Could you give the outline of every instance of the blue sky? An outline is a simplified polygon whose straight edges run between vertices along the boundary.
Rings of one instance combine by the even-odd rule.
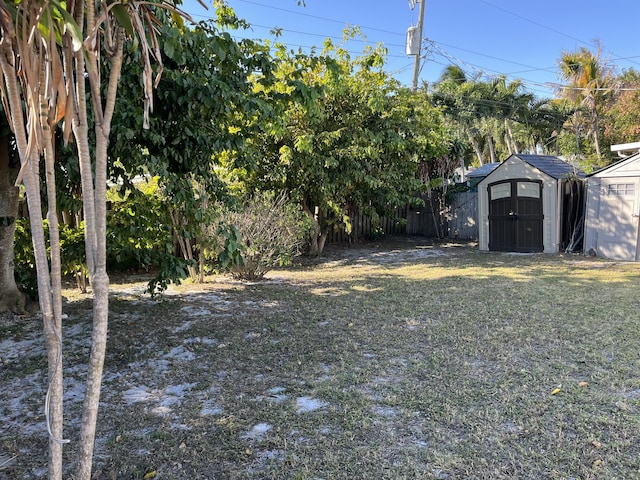
[[[575,51],[582,45],[596,52],[596,39],[600,40],[604,58],[619,71],[632,67],[640,71],[640,43],[635,36],[634,21],[640,17],[640,2],[623,0],[593,3],[570,0],[543,0],[529,1],[497,0],[426,0],[423,37],[427,39],[428,50],[420,74],[420,81],[436,82],[446,65],[457,64],[471,76],[481,72],[486,76],[505,74],[510,80],[521,78],[527,88],[539,97],[553,96],[552,84],[558,83],[557,61],[563,51]],[[337,43],[346,24],[360,27],[368,44],[383,43],[388,49],[387,70],[404,84],[410,87],[413,70],[413,58],[405,55],[406,28],[418,23],[419,3],[412,11],[407,0],[306,0],[306,7],[297,6],[297,0],[227,0],[238,15],[252,24],[252,29],[241,34],[254,39],[274,38],[269,31],[275,27],[282,28],[281,41],[293,48],[301,47],[307,51],[313,46],[321,47],[325,38],[330,37]],[[212,6],[208,11],[198,5],[195,0],[186,0],[185,7],[197,21],[214,15]],[[354,54],[362,51],[364,42],[351,40],[346,47]]]

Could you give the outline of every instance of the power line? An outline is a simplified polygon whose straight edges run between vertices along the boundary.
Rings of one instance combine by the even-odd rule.
[[[308,45],[293,43],[286,43],[286,47],[294,47],[299,48],[310,51],[319,47],[315,45]],[[406,56],[400,55],[386,54],[384,58],[399,59],[406,60]],[[367,53],[363,50],[357,51],[350,50],[349,53],[356,55],[361,55]],[[247,37],[244,37],[239,35],[231,34],[231,36],[234,40],[239,41]],[[270,46],[272,50],[276,48],[275,43]],[[326,38],[339,39],[338,37],[324,37]]]
[[[516,17],[542,28],[553,32],[557,34],[578,42],[582,44],[588,45],[599,48],[598,43],[593,41],[587,42],[581,39],[572,36],[564,32],[548,26],[524,16],[518,14],[504,8],[491,3],[485,0],[481,0],[479,1],[491,7],[502,11],[508,14]],[[618,56],[613,52],[609,50],[612,54],[614,54],[617,60],[624,59],[635,58],[631,57],[623,58]],[[638,62],[630,62],[632,63],[639,64]]]
[[[482,53],[456,46],[441,43],[439,44],[444,46],[487,58],[528,68],[531,71],[540,71],[553,72],[552,67],[538,68],[510,60]],[[287,12],[295,15],[299,15],[343,25],[347,24],[347,22],[335,20],[335,19],[309,14],[289,9],[268,5],[250,0],[235,0],[241,2]],[[316,37],[320,37],[336,39],[338,37],[292,30],[285,30],[287,32]],[[399,36],[404,34],[397,32],[380,29],[363,25],[360,25],[360,28]],[[393,44],[381,42],[387,47],[403,48],[403,45]],[[501,74],[497,71],[483,67],[474,66],[474,68],[478,68],[483,72],[490,71]],[[527,83],[537,85],[545,89],[546,85],[531,81],[527,81]],[[397,55],[388,55],[389,58],[401,58]],[[541,93],[549,94],[548,90],[546,91],[536,90]],[[364,40],[354,39],[354,40],[366,42]],[[259,26],[263,28],[270,28],[265,26]]]
[[[530,90],[539,92],[548,95],[549,91],[548,85],[542,84],[541,83],[519,77],[514,77],[511,75],[500,72],[492,69],[488,69],[484,67],[458,59],[454,56],[450,54],[440,47],[438,48],[440,55],[449,60],[448,65],[452,65],[460,67],[460,63],[470,68],[478,74],[485,77],[494,78],[502,76],[514,78],[520,81],[527,86]],[[534,88],[531,85],[543,88],[547,90],[542,90]],[[471,76],[468,71],[464,71],[466,75]],[[486,72],[493,72],[493,74],[489,74]]]
[[[519,62],[513,61],[490,55],[470,50],[452,45],[447,44],[440,42],[435,42],[440,45],[474,54],[480,56],[503,62],[512,64],[532,69],[528,71],[545,71],[550,72],[553,67],[549,67],[541,68],[535,67],[525,64]]]
[[[520,73],[539,72],[546,72],[553,73],[558,67],[544,67],[540,68],[514,61],[456,46],[431,40],[432,43],[438,47],[439,54],[448,60],[447,65],[455,65],[464,64],[483,75],[487,72],[492,72],[497,75],[504,75],[512,78]],[[506,73],[461,60],[445,51],[443,47],[446,47],[490,59],[523,67],[527,69],[516,72]],[[275,6],[252,0],[234,0],[238,2],[253,5],[293,14],[342,25],[349,25],[347,22],[290,9]],[[500,10],[537,26],[554,32],[582,43],[588,43],[565,33],[493,4],[485,0],[479,0],[484,4]],[[556,88],[555,84],[547,83],[547,84],[520,78],[530,89],[549,95],[551,88]],[[343,40],[341,37],[284,29],[279,30],[293,34]],[[359,28],[397,36],[404,36],[404,33],[361,25]],[[404,45],[381,42],[369,42],[365,39],[356,38],[349,39],[350,41],[366,43],[382,43],[388,48],[404,48]],[[313,46],[288,43],[289,46],[313,50]],[[407,58],[406,56],[388,54],[386,58],[395,59]],[[272,30],[278,27],[269,27],[264,25],[252,24],[252,26]],[[618,57],[617,60],[630,60],[639,56]],[[545,89],[544,92],[532,86],[537,86]],[[399,72],[406,71],[405,66]],[[351,52],[357,54],[359,52]],[[428,60],[437,63],[433,60]]]
[[[234,0],[236,1],[272,9],[286,12],[317,19],[330,22],[339,24],[344,25],[350,24],[350,22],[346,22],[328,18],[310,14],[299,12],[292,10],[261,3],[249,0]],[[399,35],[403,36],[405,35],[400,33],[372,27],[360,26],[361,28],[365,28],[368,30],[377,31],[383,33],[395,35]]]
[[[502,11],[508,14],[516,17],[526,21],[537,26],[548,30],[565,37],[583,44],[588,44],[596,47],[592,42],[585,42],[582,40],[567,34],[566,33],[533,20],[491,3],[485,0],[479,0],[480,2],[485,4],[491,7]]]
[[[342,40],[342,37],[333,36],[314,33],[311,33],[288,29],[281,28],[283,29],[278,29],[284,32],[293,33],[301,35],[311,36],[324,38],[328,38]],[[351,41],[362,43],[373,43],[366,39],[355,37],[348,39]],[[255,24],[251,24],[252,27],[256,27],[263,28],[268,30],[272,30],[278,27],[270,27],[263,25]],[[392,44],[380,42],[375,43],[383,43],[385,47],[390,47],[388,46],[403,48],[406,46],[398,44]]]

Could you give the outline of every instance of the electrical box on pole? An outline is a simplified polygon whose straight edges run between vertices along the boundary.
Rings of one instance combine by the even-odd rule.
[[[406,50],[406,55],[411,56],[415,56],[420,54],[420,41],[419,34],[417,26],[412,26],[407,29]]]

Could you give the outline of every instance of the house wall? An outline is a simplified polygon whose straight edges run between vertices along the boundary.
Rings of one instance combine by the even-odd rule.
[[[542,184],[543,220],[543,253],[557,253],[559,249],[559,221],[558,208],[560,195],[559,182],[553,178],[517,158],[510,157],[488,176],[478,184],[478,216],[479,238],[479,250],[484,251],[489,251],[489,225],[488,214],[489,210],[488,185],[503,180],[516,179],[541,180]]]

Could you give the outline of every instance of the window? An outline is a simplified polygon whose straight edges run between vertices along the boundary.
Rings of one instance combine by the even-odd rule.
[[[491,186],[491,191],[490,189],[491,196],[491,200],[495,200],[498,199],[511,197],[511,184],[508,182],[503,183]]]
[[[540,184],[535,182],[518,182],[517,187],[518,197],[540,198]]]
[[[632,182],[628,184],[608,184],[608,195],[621,196],[627,197],[628,196],[635,196],[635,186]]]

